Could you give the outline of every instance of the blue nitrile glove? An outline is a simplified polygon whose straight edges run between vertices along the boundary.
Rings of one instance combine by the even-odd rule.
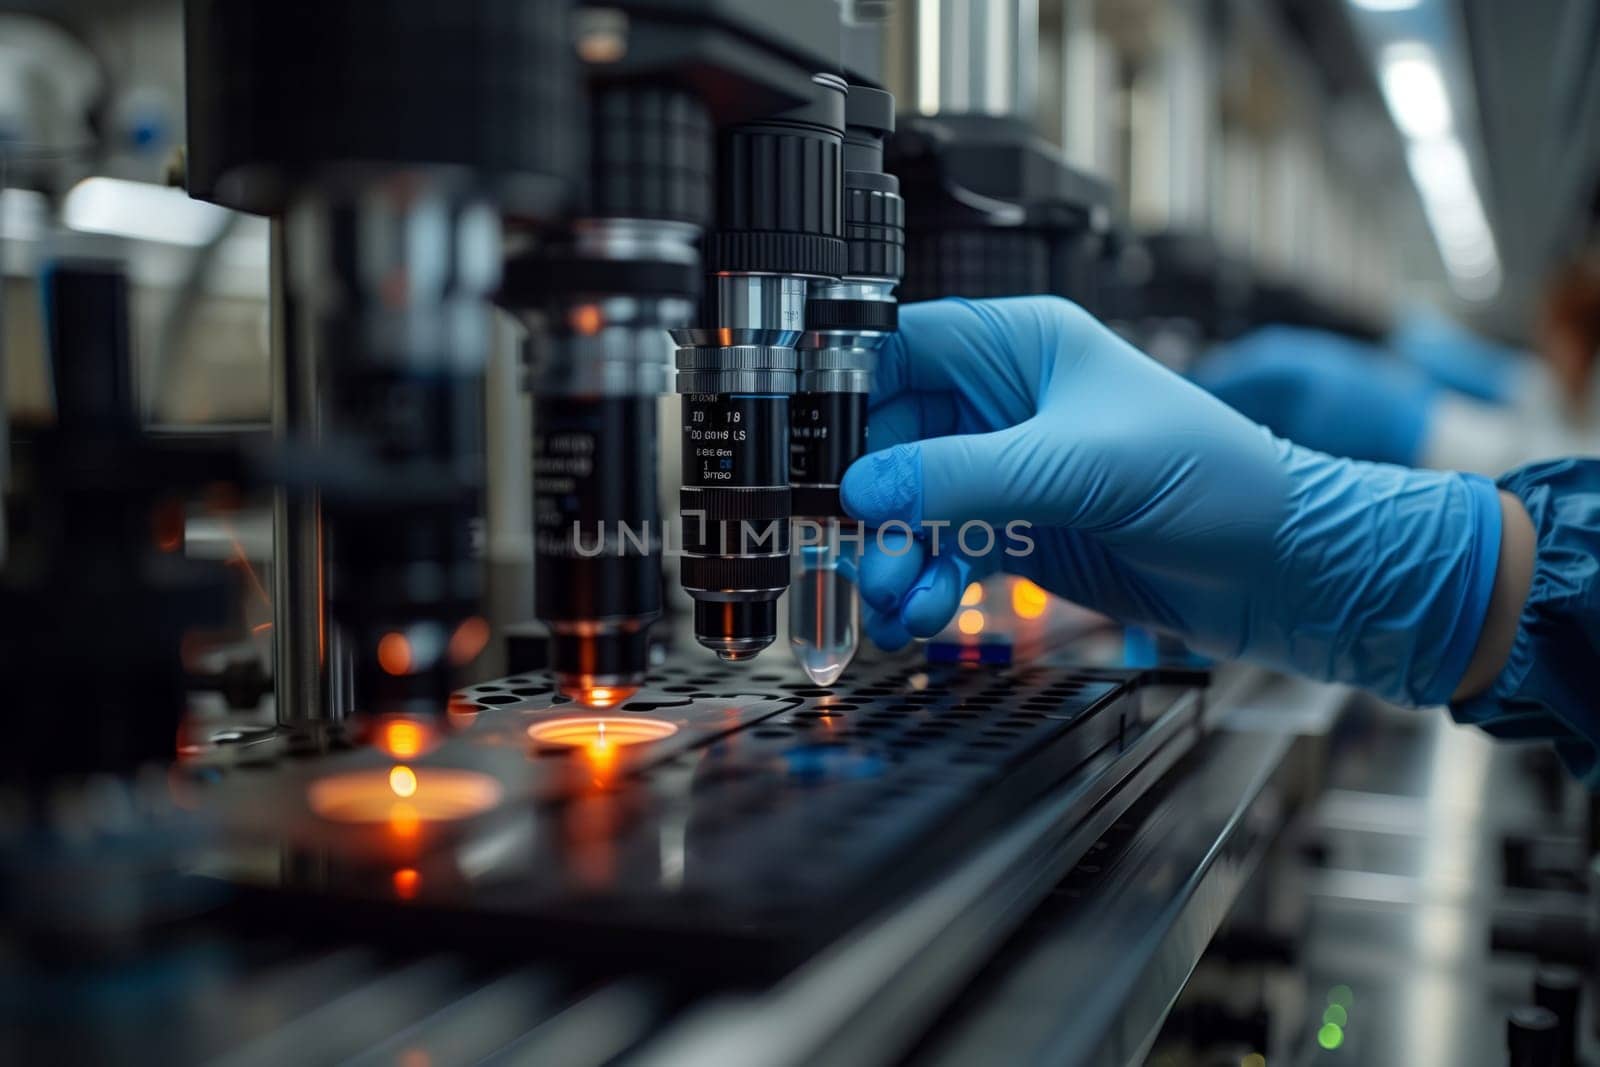
[[[1435,311],[1424,308],[1414,308],[1402,316],[1387,338],[1387,346],[1440,385],[1485,403],[1504,404],[1512,399],[1529,361],[1525,354],[1477,335]]]
[[[1197,367],[1194,381],[1240,412],[1296,443],[1338,456],[1411,466],[1419,463],[1437,390],[1424,373],[1376,348],[1335,334],[1296,327],[1268,326],[1212,351]]]
[[[1485,693],[1452,707],[1457,720],[1477,724],[1500,737],[1551,739],[1568,768],[1592,790],[1600,790],[1600,701],[1596,694],[1596,665],[1600,663],[1600,460],[1566,459],[1528,465],[1502,476],[1499,486],[1521,498],[1534,527],[1537,540],[1532,579],[1507,664]]]
[[[937,632],[951,619],[967,581],[1004,568],[1088,608],[1183,635],[1205,652],[1254,660],[1319,678],[1349,681],[1412,704],[1441,703],[1453,693],[1474,652],[1498,565],[1501,512],[1494,485],[1477,476],[1409,470],[1336,459],[1285,442],[1141,354],[1071,303],[1050,297],[977,302],[950,300],[902,308],[899,330],[881,350],[869,422],[873,451],[848,469],[841,492],[851,514],[886,531],[885,544],[869,539],[859,568],[869,635],[888,648]],[[978,526],[965,539],[974,556],[954,552],[957,527],[943,528],[937,554],[926,523],[976,520],[997,529],[992,551]],[[1015,519],[1030,522],[1031,552],[1004,526]],[[895,522],[921,527],[923,536],[908,539]]]

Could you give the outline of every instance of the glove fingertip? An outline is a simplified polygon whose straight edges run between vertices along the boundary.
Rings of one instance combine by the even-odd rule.
[[[887,652],[897,651],[907,646],[912,640],[912,636],[893,614],[885,614],[869,608],[864,613],[864,628],[867,635],[877,647]]]
[[[933,637],[946,627],[955,614],[971,570],[964,562],[947,558],[937,561],[932,568],[932,573],[909,592],[901,609],[900,618],[907,630],[914,636],[924,638]]]

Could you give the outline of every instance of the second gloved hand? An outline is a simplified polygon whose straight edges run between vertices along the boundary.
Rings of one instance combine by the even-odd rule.
[[[1372,346],[1323,331],[1269,325],[1216,349],[1199,364],[1194,376],[1197,383],[1246,416],[1297,443],[1337,456],[1414,466],[1421,460],[1437,389],[1421,370]]]
[[[979,302],[949,300],[903,308],[900,329],[881,352],[869,426],[873,452],[850,467],[841,489],[846,509],[871,525],[906,523],[922,536],[870,539],[859,568],[869,634],[888,647],[935,633],[950,620],[968,580],[1005,568],[1086,607],[1186,636],[1203,650],[1362,685],[1405,703],[1439,703],[1449,698],[1469,664],[1492,590],[1498,557],[1500,510],[1495,488],[1485,479],[1340,461],[1287,443],[1139,353],[1065,300],[1039,297]],[[1014,520],[1030,524],[1031,551],[1000,532],[991,550],[980,530],[964,538],[974,556],[954,550],[959,525],[976,521],[1000,531]],[[927,523],[951,523],[936,554]]]

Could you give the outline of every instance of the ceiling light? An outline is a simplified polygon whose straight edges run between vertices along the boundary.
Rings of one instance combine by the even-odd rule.
[[[1403,134],[1412,139],[1439,138],[1451,132],[1453,120],[1450,98],[1438,63],[1431,49],[1419,44],[1400,44],[1385,49],[1381,65],[1381,83],[1385,99],[1394,121]]]
[[[1463,146],[1454,136],[1412,143],[1407,150],[1407,162],[1450,281],[1457,294],[1468,300],[1487,300],[1497,295],[1502,279],[1498,250]]]

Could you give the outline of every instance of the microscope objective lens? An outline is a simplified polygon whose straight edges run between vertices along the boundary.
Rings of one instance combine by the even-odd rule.
[[[841,567],[841,548],[860,543],[840,536],[848,520],[838,492],[847,469],[867,451],[868,398],[879,346],[898,326],[896,291],[904,266],[904,207],[897,179],[883,170],[884,141],[894,128],[894,99],[886,91],[852,84],[847,95],[843,169],[844,211],[848,266],[838,281],[813,280],[808,291],[805,333],[798,346],[797,390],[790,404],[789,477],[797,526],[789,608],[792,653],[804,673],[817,685],[831,685],[851,662],[859,646],[860,597],[852,566]]]

